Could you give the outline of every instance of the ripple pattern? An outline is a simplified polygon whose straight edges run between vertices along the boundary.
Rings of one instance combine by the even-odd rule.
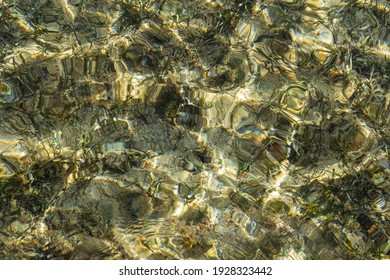
[[[0,0],[0,259],[390,259],[390,168],[389,157],[390,125],[390,7],[388,1],[348,0],[118,0],[48,0],[26,1]]]

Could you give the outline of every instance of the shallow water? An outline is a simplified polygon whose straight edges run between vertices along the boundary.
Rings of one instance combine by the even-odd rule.
[[[390,186],[389,182],[390,50],[390,4],[386,1],[297,0],[239,1],[226,0],[164,1],[58,0],[16,1],[0,1],[0,259],[373,259],[390,258]]]

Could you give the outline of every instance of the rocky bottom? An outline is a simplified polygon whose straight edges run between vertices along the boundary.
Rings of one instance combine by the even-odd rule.
[[[118,0],[48,0],[24,1],[0,0],[0,259],[390,259],[390,168],[389,157],[390,125],[390,7],[388,1],[350,0],[191,0]]]

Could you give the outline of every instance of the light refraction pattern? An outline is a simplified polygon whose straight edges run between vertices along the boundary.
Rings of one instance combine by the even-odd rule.
[[[155,0],[0,0],[0,259],[377,259],[390,258],[390,212],[389,145],[390,137],[390,3],[384,0]]]

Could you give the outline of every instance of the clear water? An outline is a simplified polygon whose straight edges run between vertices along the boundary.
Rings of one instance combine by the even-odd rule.
[[[389,101],[390,7],[388,1],[290,0],[256,1],[176,1],[88,1],[10,1],[2,0],[0,7],[0,259],[378,259],[390,257],[389,224]]]

